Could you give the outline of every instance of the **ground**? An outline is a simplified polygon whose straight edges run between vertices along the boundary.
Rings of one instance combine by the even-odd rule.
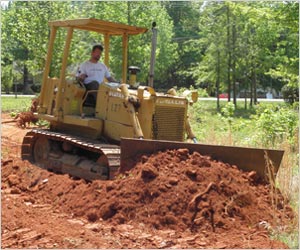
[[[2,125],[1,148],[1,204],[2,208],[1,247],[8,248],[177,248],[288,248],[285,244],[272,239],[271,234],[290,222],[293,218],[293,213],[289,205],[285,203],[278,190],[274,193],[270,191],[270,186],[256,177],[255,172],[243,173],[237,167],[214,161],[208,157],[195,153],[191,154],[185,149],[167,151],[148,156],[138,156],[132,160],[135,165],[134,169],[112,181],[98,181],[88,182],[65,175],[61,175],[49,172],[21,159],[20,155],[22,139],[31,128],[22,129],[17,127],[15,123],[6,123]],[[2,114],[2,121],[10,119],[8,114]]]

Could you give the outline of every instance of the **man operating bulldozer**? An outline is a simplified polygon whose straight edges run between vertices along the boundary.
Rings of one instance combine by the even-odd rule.
[[[104,77],[110,82],[117,82],[111,75],[107,67],[104,63],[100,62],[99,61],[103,51],[103,46],[99,44],[93,46],[91,54],[91,58],[87,61],[81,64],[76,75],[79,81],[83,82],[85,87],[87,91],[93,90],[94,91],[90,93],[93,98],[93,102],[96,103],[96,99],[97,95],[96,90],[98,90],[99,86],[103,81]]]

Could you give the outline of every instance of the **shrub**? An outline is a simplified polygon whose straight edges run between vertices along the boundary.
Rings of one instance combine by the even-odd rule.
[[[2,66],[1,79],[1,91],[6,93],[9,94],[11,86],[12,86],[13,79],[12,66],[10,65],[5,65],[7,66]]]
[[[199,97],[207,97],[209,96],[206,89],[201,88],[197,88],[195,89],[192,85],[188,88],[184,87],[177,89],[177,86],[174,86],[174,88],[177,92],[178,95],[182,95],[186,90],[191,90],[189,91],[197,90],[198,96]]]
[[[283,97],[283,98],[285,101],[286,102],[292,104],[295,102],[297,102],[299,99],[299,93],[298,86],[293,86],[286,84],[288,85],[284,85],[281,90]]]
[[[256,135],[258,140],[262,142],[263,145],[272,146],[274,147],[276,143],[279,143],[286,139],[292,144],[296,143],[295,142],[294,137],[296,132],[298,128],[298,118],[297,114],[294,110],[289,107],[285,106],[265,107],[261,106],[257,111],[257,114],[253,117],[255,122],[258,133]]]
[[[22,83],[13,83],[12,88],[11,86],[11,91],[14,92],[19,92],[17,93],[23,92],[24,86],[24,84]]]
[[[41,85],[39,84],[34,84],[32,85],[31,86],[31,90],[35,92],[36,93],[40,93],[41,89]]]

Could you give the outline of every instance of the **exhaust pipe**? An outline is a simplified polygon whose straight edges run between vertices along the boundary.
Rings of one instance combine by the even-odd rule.
[[[157,38],[157,29],[155,28],[156,26],[156,22],[153,22],[152,25],[152,34],[153,32],[152,39],[151,52],[150,67],[149,78],[149,82],[148,86],[152,87],[153,88],[154,73],[155,57],[156,50]]]

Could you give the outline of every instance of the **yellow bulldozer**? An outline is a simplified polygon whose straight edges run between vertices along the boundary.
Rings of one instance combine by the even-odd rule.
[[[155,57],[156,33],[156,27],[152,26],[153,35],[149,79],[147,86],[138,86],[136,79],[137,67],[127,66],[128,37],[146,33],[149,29],[90,18],[84,19],[50,21],[49,25],[51,29],[47,55],[43,75],[42,85],[36,117],[50,122],[49,129],[34,129],[25,135],[22,146],[22,158],[42,167],[56,172],[65,173],[88,180],[101,179],[113,179],[117,173],[126,171],[133,167],[129,160],[138,154],[154,153],[159,150],[182,148],[187,148],[191,151],[197,151],[202,154],[209,155],[214,159],[233,164],[244,170],[255,170],[259,175],[264,176],[266,170],[265,163],[266,156],[270,159],[277,173],[283,155],[282,151],[276,150],[221,146],[198,144],[192,130],[188,118],[188,108],[191,102],[197,102],[197,92],[190,93],[191,99],[186,96],[177,96],[176,92],[171,90],[166,93],[157,93],[153,87],[153,78]],[[99,85],[96,102],[92,105],[86,101],[91,91],[87,91],[84,85],[74,78],[67,77],[68,59],[73,33],[81,30],[98,33],[104,37],[104,62],[108,67],[109,63],[110,40],[112,36],[122,36],[122,78],[121,83],[111,82],[104,82]],[[58,29],[66,29],[66,38],[62,58],[60,75],[56,77],[49,77],[52,60],[53,49]],[[186,142],[187,138],[192,142]]]

